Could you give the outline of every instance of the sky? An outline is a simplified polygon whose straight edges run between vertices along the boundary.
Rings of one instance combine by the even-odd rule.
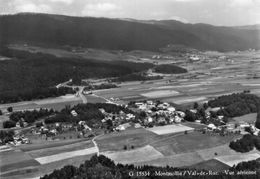
[[[76,16],[89,16],[96,17],[119,18],[127,18],[143,20],[177,20],[186,23],[204,23],[221,26],[235,26],[256,24],[260,24],[260,0],[0,0],[0,14],[13,14],[21,12],[33,12],[57,14]]]

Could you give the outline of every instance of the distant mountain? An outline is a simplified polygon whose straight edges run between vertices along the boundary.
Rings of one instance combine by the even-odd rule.
[[[24,13],[26,14],[6,15],[0,16],[0,44],[13,43],[30,43],[36,45],[42,45],[53,46],[66,45],[81,46],[90,48],[124,50],[148,50],[157,51],[161,48],[165,47],[169,44],[180,45],[201,50],[215,50],[219,51],[244,50],[251,48],[260,49],[259,36],[259,28],[249,28],[252,26],[245,26],[248,28],[224,27],[215,26],[204,24],[185,24],[174,20],[156,21],[141,21],[130,19],[111,19],[103,18],[81,17],[74,17],[58,15],[42,14],[34,14]]]

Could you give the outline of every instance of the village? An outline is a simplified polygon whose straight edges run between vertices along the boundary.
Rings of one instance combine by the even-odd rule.
[[[128,129],[139,128],[152,128],[157,126],[176,125],[176,126],[187,123],[193,123],[202,126],[198,129],[193,129],[204,133],[216,134],[223,136],[231,134],[242,134],[251,133],[256,136],[259,134],[259,130],[251,123],[243,121],[238,122],[230,120],[221,115],[217,115],[217,113],[222,107],[209,108],[205,103],[200,109],[197,103],[194,103],[194,107],[186,111],[178,110],[172,105],[166,102],[155,101],[151,100],[147,100],[145,101],[129,102],[129,104],[123,107],[130,109],[134,113],[127,113],[122,111],[122,110],[117,113],[110,113],[105,111],[102,107],[98,110],[103,114],[104,118],[101,121],[102,125],[95,127],[89,127],[86,121],[80,121],[76,123],[58,122],[50,124],[44,122],[44,120],[39,121],[32,125],[28,125],[23,118],[16,123],[15,130],[15,134],[13,138],[8,144],[17,145],[35,143],[32,141],[44,140],[48,141],[86,138],[90,139],[101,133],[110,133],[124,131]],[[75,109],[70,111],[71,118],[77,118],[79,114]],[[185,129],[178,131],[179,132],[188,133]],[[173,127],[173,133],[176,132]],[[28,132],[21,132],[26,131]]]

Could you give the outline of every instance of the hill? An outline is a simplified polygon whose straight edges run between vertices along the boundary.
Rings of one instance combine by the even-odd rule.
[[[36,45],[50,45],[55,46],[66,45],[81,46],[90,48],[122,50],[148,50],[157,51],[161,48],[165,47],[169,44],[183,45],[192,48],[203,50],[215,50],[220,51],[241,50],[245,50],[250,48],[259,49],[259,29],[253,28],[218,27],[205,24],[186,24],[176,21],[140,21],[116,19],[97,18],[85,17],[74,17],[58,15],[42,14],[34,14],[24,13],[13,15],[4,15],[0,16],[0,44],[13,43],[28,43]]]
[[[24,51],[12,50],[0,50],[0,55],[2,55],[10,58],[13,60],[0,61],[0,102],[19,101],[18,97],[27,96],[26,98],[36,98],[34,96],[38,96],[43,94],[49,94],[49,87],[53,87],[60,83],[68,80],[76,76],[82,79],[89,78],[98,78],[119,77],[138,72],[146,71],[154,66],[153,64],[145,63],[137,63],[122,61],[99,61],[91,59],[71,58],[59,58],[55,56],[41,53],[32,53]],[[76,68],[76,73],[74,72]]]

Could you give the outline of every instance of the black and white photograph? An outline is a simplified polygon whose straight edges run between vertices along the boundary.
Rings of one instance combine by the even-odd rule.
[[[260,179],[260,0],[0,0],[0,179]]]

